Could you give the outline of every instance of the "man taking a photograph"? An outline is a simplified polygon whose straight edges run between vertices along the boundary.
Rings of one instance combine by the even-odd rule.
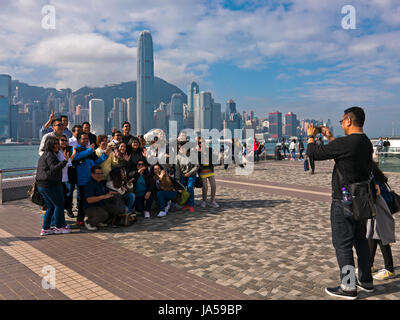
[[[332,193],[331,218],[332,240],[340,270],[341,286],[325,289],[327,294],[348,299],[357,299],[357,287],[368,292],[374,292],[373,282],[371,272],[370,254],[366,234],[366,220],[357,221],[345,214],[342,191],[344,184],[340,177],[345,177],[348,184],[364,181],[369,179],[372,166],[372,156],[373,148],[369,138],[363,131],[365,116],[364,110],[359,107],[353,107],[345,110],[340,123],[346,136],[335,139],[328,128],[322,127],[321,132],[330,142],[325,145],[315,145],[316,128],[311,124],[307,129],[308,139],[307,155],[317,160],[335,159],[335,165],[332,176]],[[356,250],[358,258],[358,278],[357,280],[354,270],[353,244]]]

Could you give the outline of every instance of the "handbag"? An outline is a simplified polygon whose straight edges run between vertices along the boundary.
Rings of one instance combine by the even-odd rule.
[[[190,196],[190,194],[187,190],[183,190],[177,197],[175,201],[179,206],[184,206],[188,200]]]
[[[202,188],[203,186],[203,181],[201,177],[197,175],[196,178],[195,184],[194,187],[197,188]]]
[[[341,200],[345,207],[352,212],[352,218],[356,221],[361,221],[373,218],[375,215],[375,204],[376,200],[375,185],[374,178],[371,170],[369,179],[367,180],[350,184],[346,183],[343,184],[347,189],[351,195],[352,199],[352,203],[351,206],[345,205],[343,200]],[[340,179],[343,183],[345,181],[340,171],[338,166],[335,166]]]
[[[123,197],[119,194],[117,194],[112,197],[104,200],[105,204],[105,208],[108,213],[113,217],[117,217],[118,216],[126,213],[126,209],[124,200]]]
[[[392,190],[388,184],[386,184],[392,196],[392,200],[393,199],[391,204],[389,207],[392,214],[392,215],[399,211],[400,211],[400,196]]]
[[[304,161],[304,171],[308,171],[309,169],[309,161],[310,160],[306,159]]]
[[[36,182],[34,182],[28,191],[27,194],[30,200],[35,204],[39,206],[43,207],[45,204],[44,200],[42,196],[38,190]]]

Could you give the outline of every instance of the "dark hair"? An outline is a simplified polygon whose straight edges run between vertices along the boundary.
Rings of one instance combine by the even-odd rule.
[[[56,137],[50,136],[48,137],[47,137],[44,148],[45,153],[46,152],[53,152],[54,146],[55,144],[59,144],[59,140]]]
[[[365,120],[365,113],[363,109],[357,106],[355,106],[345,110],[344,113],[346,115],[350,115],[350,117],[355,126],[359,127],[363,127]]]
[[[162,171],[163,169],[163,168],[157,161],[157,163],[151,166],[150,170],[151,174],[154,174],[154,170],[155,166],[159,166]]]
[[[80,125],[74,125],[72,128],[72,132],[76,132],[75,131],[77,128],[79,129],[82,129],[82,126]]]
[[[61,118],[57,118],[53,120],[51,124],[52,125],[54,125],[55,122],[62,122]]]
[[[121,188],[123,184],[122,171],[122,167],[118,166],[116,167],[115,167],[111,170],[109,175],[112,182],[115,188]]]
[[[86,124],[90,126],[88,127],[91,127],[90,123],[86,121],[82,123],[82,127]]]
[[[97,136],[97,142],[96,140],[97,145],[100,145],[102,141],[102,140],[106,139],[108,142],[108,138],[107,135],[103,134],[101,134]]]
[[[118,133],[120,133],[122,136],[122,132],[118,130],[117,130],[112,133],[112,137],[113,137]]]
[[[81,139],[82,135],[87,135],[88,137],[88,134],[84,132],[82,132],[78,134],[77,139],[79,141]]]
[[[130,122],[126,121],[122,124],[122,127],[126,126],[124,125],[127,124],[131,127],[131,126]]]
[[[387,183],[388,179],[381,170],[378,165],[375,161],[371,161],[373,162],[373,174],[376,179],[379,183],[383,183],[383,184]]]
[[[138,138],[137,137],[133,137],[129,140],[128,145],[132,145],[132,144],[135,140],[140,146],[140,142]]]
[[[68,116],[66,115],[62,115],[61,114],[60,119],[64,118],[68,119]]]
[[[101,166],[97,165],[96,165],[92,167],[91,166],[90,173],[93,174],[97,171],[95,170],[102,170]]]

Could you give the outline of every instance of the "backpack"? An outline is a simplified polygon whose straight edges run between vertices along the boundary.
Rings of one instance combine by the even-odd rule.
[[[43,198],[39,191],[38,190],[36,182],[34,182],[30,188],[27,193],[29,199],[35,204],[39,206],[44,207],[45,203]]]

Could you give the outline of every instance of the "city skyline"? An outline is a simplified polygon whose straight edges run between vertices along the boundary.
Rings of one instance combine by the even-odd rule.
[[[7,2],[2,8],[0,19],[5,19],[0,37],[3,44],[0,50],[0,73],[6,73],[29,84],[76,89],[85,85],[98,86],[132,80],[136,70],[137,37],[144,28],[150,30],[154,41],[155,75],[175,84],[185,92],[188,84],[195,80],[203,89],[214,93],[216,101],[225,101],[232,97],[243,110],[254,109],[256,114],[264,114],[273,109],[288,110],[310,118],[323,114],[332,119],[335,128],[340,130],[339,121],[344,109],[356,105],[364,107],[367,113],[366,130],[372,136],[391,135],[393,120],[397,135],[400,133],[399,83],[400,73],[398,69],[400,48],[398,41],[400,29],[400,3],[393,0],[368,2],[356,0],[351,3],[356,10],[357,24],[355,30],[342,28],[342,1],[256,1],[152,1],[144,3],[139,1],[124,1],[104,3],[100,6],[75,0],[54,2],[58,27],[53,30],[42,29],[41,22],[43,1],[31,2],[21,0],[17,3]],[[181,23],[181,16],[193,22],[187,24]]]

